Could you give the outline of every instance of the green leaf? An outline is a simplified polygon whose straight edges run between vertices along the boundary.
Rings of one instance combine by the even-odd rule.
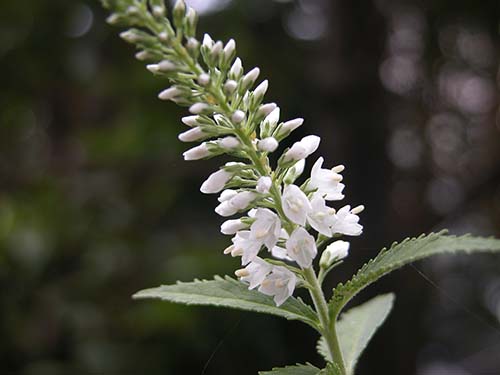
[[[500,240],[493,238],[474,237],[470,235],[460,236],[450,236],[445,231],[438,233],[432,233],[428,235],[422,235],[417,238],[407,239],[400,243],[394,243],[388,251],[385,247],[376,258],[371,260],[361,268],[353,278],[344,284],[339,284],[334,290],[333,296],[329,303],[331,317],[335,320],[344,305],[364,288],[390,272],[407,264],[436,254],[453,253],[461,252],[465,253],[482,252],[496,252],[500,251]]]
[[[300,299],[291,297],[279,307],[276,306],[272,298],[254,290],[248,290],[248,285],[227,276],[223,278],[216,276],[214,280],[196,280],[192,282],[179,282],[174,285],[161,286],[156,288],[143,290],[135,294],[132,298],[139,299],[154,298],[182,304],[193,305],[207,305],[230,308],[265,313],[285,318],[289,320],[298,320],[303,322],[318,330],[319,324],[316,313]]]
[[[357,306],[342,314],[340,319],[337,323],[337,333],[346,369],[348,374],[353,374],[355,366],[360,356],[373,335],[386,319],[392,308],[394,300],[394,293],[378,296],[361,305]],[[329,362],[333,362],[323,337],[318,342],[317,351]]]
[[[263,371],[259,372],[259,375],[318,375],[321,370],[315,367],[310,364],[302,365],[299,364],[294,366],[289,366],[282,368],[274,368],[270,371]]]

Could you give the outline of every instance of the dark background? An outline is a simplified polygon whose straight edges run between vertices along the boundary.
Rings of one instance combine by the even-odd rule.
[[[234,272],[238,261],[220,255],[230,240],[217,232],[222,220],[213,212],[216,197],[199,194],[199,185],[218,165],[217,160],[185,163],[180,155],[186,147],[175,136],[184,128],[178,119],[187,112],[155,98],[166,83],[152,77],[133,57],[134,50],[117,37],[118,30],[104,23],[106,14],[96,1],[34,0],[0,2],[0,374],[26,375],[245,374],[297,362],[323,363],[314,350],[316,336],[304,325],[266,316],[209,308],[187,307],[154,301],[131,301],[130,296],[140,288]],[[453,232],[500,236],[500,140],[498,115],[499,37],[500,6],[497,0],[358,1],[336,0],[273,1],[267,0],[197,0],[190,3],[203,11],[200,28],[218,39],[236,38],[246,69],[258,65],[271,83],[268,99],[280,103],[284,118],[305,117],[307,122],[294,137],[312,133],[322,136],[320,151],[330,165],[344,163],[347,203],[365,205],[363,237],[352,239],[351,256],[327,283],[329,288],[347,277],[386,244],[425,232],[446,228]],[[379,292],[397,292],[395,309],[362,358],[358,374],[451,375],[500,374],[500,257],[487,255],[436,258],[392,274],[358,297],[356,304]]]

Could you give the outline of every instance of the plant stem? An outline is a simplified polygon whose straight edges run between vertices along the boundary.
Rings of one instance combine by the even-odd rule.
[[[335,322],[330,322],[330,316],[329,318],[328,307],[325,298],[314,269],[311,267],[303,270],[304,277],[310,286],[309,291],[320,320],[322,334],[325,340],[332,359],[338,366],[341,372],[341,375],[346,375],[346,371],[342,354],[336,331]]]

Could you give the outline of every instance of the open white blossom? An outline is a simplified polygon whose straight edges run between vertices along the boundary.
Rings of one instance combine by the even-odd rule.
[[[247,230],[236,232],[236,236],[232,239],[233,245],[233,249],[231,254],[235,256],[242,256],[241,263],[243,266],[254,260],[257,256],[260,250],[262,245],[261,241],[257,241],[251,237],[251,232]]]
[[[253,289],[260,285],[273,269],[273,266],[261,258],[256,256],[255,259],[248,264],[244,269],[236,271],[236,275],[241,278],[241,280],[249,284],[249,290]]]
[[[363,227],[359,223],[359,216],[351,211],[350,206],[348,205],[342,208],[334,215],[334,219],[332,225],[332,232],[342,234],[353,236],[357,236],[362,233]]]
[[[313,259],[317,256],[317,250],[315,241],[314,237],[307,232],[304,228],[298,226],[290,236],[286,243],[287,255],[303,268],[309,268],[312,264]]]
[[[263,208],[258,208],[254,215],[255,220],[252,224],[250,228],[251,232],[251,238],[262,243],[264,245],[270,250],[275,246],[277,242],[281,232],[281,221],[277,215],[269,209]]]
[[[339,182],[343,179],[340,174],[335,172],[334,170],[324,169],[322,167],[324,160],[321,156],[315,163],[312,168],[310,181],[308,184],[308,188],[312,190],[316,189],[327,200],[341,200],[345,197],[342,193],[345,186]]]
[[[335,210],[327,206],[325,200],[320,193],[316,192],[313,196],[311,200],[311,209],[308,213],[307,218],[308,223],[317,231],[322,234],[328,237],[332,236],[331,224],[332,226],[334,219]]]
[[[279,306],[282,305],[293,293],[297,282],[297,278],[293,272],[284,267],[279,266],[275,266],[270,274],[261,282],[261,286],[259,287],[259,291],[264,294],[274,297],[274,301],[278,307]]]
[[[293,222],[300,225],[305,226],[306,222],[307,215],[311,209],[311,205],[307,197],[301,189],[297,186],[292,184],[285,187],[282,198],[282,204],[285,215]]]

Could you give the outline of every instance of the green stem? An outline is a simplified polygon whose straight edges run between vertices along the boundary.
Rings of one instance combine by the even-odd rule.
[[[342,354],[336,331],[335,322],[331,322],[328,311],[328,307],[325,298],[314,269],[311,267],[303,270],[304,277],[310,287],[309,291],[318,315],[321,325],[321,332],[326,342],[331,358],[338,366],[341,372],[341,375],[346,375],[346,371]]]

